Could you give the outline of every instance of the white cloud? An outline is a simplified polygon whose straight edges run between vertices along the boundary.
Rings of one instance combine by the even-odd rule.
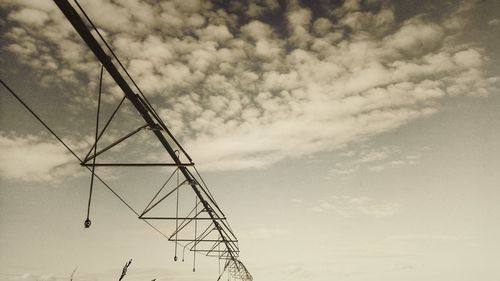
[[[278,8],[280,4],[279,3],[278,1],[272,0],[267,0],[263,1],[248,1],[248,6],[245,10],[245,13],[250,17],[258,17],[266,13],[274,10]]]
[[[366,145],[361,145],[361,149],[357,150],[351,150],[338,154],[343,157],[336,163],[334,168],[330,169],[327,178],[332,179],[339,178],[344,180],[350,178],[352,174],[362,169],[365,169],[371,172],[381,172],[389,168],[396,168],[405,165],[412,165],[417,164],[421,157],[423,152],[428,149],[422,149],[419,151],[408,151],[404,153],[395,147],[389,147],[371,148]]]
[[[210,41],[223,42],[233,37],[226,26],[224,25],[214,26],[216,25],[210,25],[203,29],[198,31],[197,33],[200,38],[200,40],[206,41]]]
[[[290,41],[300,48],[304,48],[312,37],[309,32],[309,26],[310,28],[312,14],[310,9],[300,7],[300,6],[292,2],[291,1],[290,7],[286,15],[288,22],[288,27],[291,33]]]
[[[9,15],[9,20],[17,21],[18,22],[29,25],[43,25],[49,19],[48,15],[44,12],[39,10],[27,8],[14,12],[10,14]]]
[[[394,12],[390,9],[383,9],[377,13],[367,12],[355,12],[349,13],[342,18],[341,23],[345,26],[351,28],[355,30],[364,30],[372,32],[375,34],[380,34],[390,28],[394,22]]]
[[[410,20],[410,21],[402,26],[396,33],[387,37],[385,43],[388,48],[395,49],[405,54],[418,55],[418,54],[427,53],[438,48],[445,36],[443,29],[437,24],[422,22],[420,19]]]
[[[316,33],[317,34],[321,36],[327,34],[333,27],[333,25],[328,19],[324,18],[319,18],[314,21],[313,28]]]
[[[482,56],[477,50],[473,49],[466,49],[468,50],[461,51],[454,54],[453,57],[454,61],[460,66],[462,66],[468,68],[475,68],[480,67],[483,62],[483,60]]]
[[[360,163],[364,163],[382,160],[388,158],[389,156],[389,154],[387,150],[383,150],[379,151],[370,151],[363,153],[362,157],[359,161]]]
[[[295,2],[287,6],[280,29],[259,17],[240,27],[236,15],[203,1],[183,1],[163,2],[157,10],[147,3],[130,0],[123,2],[106,1],[99,5],[89,2],[85,7],[148,96],[153,97],[159,112],[201,168],[219,170],[261,168],[287,158],[297,158],[315,153],[335,150],[353,142],[395,129],[416,119],[438,112],[442,100],[462,95],[485,96],[497,89],[498,79],[487,76],[483,69],[488,60],[481,48],[457,40],[460,29],[449,29],[444,22],[455,16],[466,17],[467,9],[445,15],[439,20],[430,20],[418,14],[403,23],[396,22],[395,9],[389,4],[382,4],[381,9],[370,11],[361,10],[358,1],[347,1],[329,17],[316,18],[310,9]],[[9,0],[1,3],[10,20],[5,36],[12,42],[5,48],[35,70],[47,86],[64,82],[82,87],[94,80],[99,66],[56,7],[41,7],[32,1],[18,2]],[[36,19],[46,24],[32,26],[16,14],[24,9],[35,9],[39,15]],[[258,4],[253,16],[264,13],[263,9],[276,12],[278,7],[265,1]],[[348,173],[357,169],[353,167],[335,167],[338,173]],[[111,83],[105,83],[106,89],[118,95]],[[83,98],[76,106],[81,105],[92,100]]]
[[[488,24],[491,26],[500,26],[500,19],[492,19],[488,21]]]
[[[241,27],[240,30],[244,36],[247,36],[251,39],[255,40],[255,41],[272,38],[271,37],[273,33],[271,26],[262,22],[255,20]]]
[[[360,9],[361,5],[360,0],[348,0],[346,1],[345,1],[342,8],[346,10],[347,11],[358,11]]]
[[[349,164],[347,165],[340,163],[336,163],[334,168],[330,169],[329,172],[329,178],[332,178],[337,175],[343,176],[347,176],[357,171],[359,171],[358,170],[360,166],[358,165],[353,165]]]
[[[75,161],[72,155],[66,152],[60,144],[51,142],[43,142],[40,138],[32,136],[20,137],[0,135],[0,173],[4,179],[16,180],[30,182],[43,181],[56,182],[68,175],[75,174],[75,165],[71,166]]]

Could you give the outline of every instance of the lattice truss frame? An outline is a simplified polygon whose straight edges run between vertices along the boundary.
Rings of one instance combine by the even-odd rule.
[[[3,86],[50,131],[79,161],[91,174],[89,198],[87,212],[87,217],[84,224],[86,228],[91,227],[90,212],[93,186],[95,181],[99,181],[130,209],[135,215],[170,241],[175,242],[175,252],[174,261],[178,259],[178,246],[182,247],[182,259],[184,260],[185,250],[193,251],[193,271],[195,270],[196,254],[219,258],[219,281],[225,272],[231,277],[245,281],[253,281],[252,276],[244,265],[239,259],[239,251],[238,240],[227,220],[226,216],[220,208],[197,169],[192,159],[175,138],[111,48],[79,3],[74,0],[79,12],[66,0],[53,0],[89,48],[101,63],[101,67],[94,143],[85,157],[81,158],[57,136],[53,130],[42,120],[2,81]],[[125,166],[130,167],[154,167],[161,166],[174,168],[167,179],[160,187],[151,200],[141,212],[136,211],[97,174],[95,168],[100,166],[111,167]],[[96,161],[100,155],[145,129],[149,129],[160,143],[171,160],[171,163],[100,163]],[[129,101],[144,120],[144,124],[120,138],[101,148],[99,142],[126,99]],[[103,73],[107,72],[125,94],[102,128],[99,128]],[[194,207],[187,212],[179,208],[181,193],[191,193],[195,199]],[[154,225],[152,221],[170,222],[173,226],[174,231],[167,235]],[[166,215],[164,206],[167,201],[174,202],[175,210],[171,215]],[[88,26],[90,26],[98,37],[99,41],[95,37]],[[224,264],[223,271],[220,270],[220,263]]]

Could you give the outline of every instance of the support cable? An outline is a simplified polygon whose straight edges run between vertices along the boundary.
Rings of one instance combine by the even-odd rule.
[[[38,115],[22,100],[20,98],[4,81],[0,79],[1,84],[22,104],[43,126],[64,146],[69,152],[79,160],[81,161],[78,155],[55,133]]]

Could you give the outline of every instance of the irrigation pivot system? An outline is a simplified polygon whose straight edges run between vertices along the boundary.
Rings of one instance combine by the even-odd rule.
[[[84,225],[87,229],[91,226],[90,211],[94,181],[99,181],[117,197],[139,218],[170,241],[175,242],[175,251],[174,260],[178,261],[178,246],[182,248],[182,261],[186,250],[193,252],[193,272],[195,269],[196,253],[219,258],[219,281],[225,272],[231,277],[245,281],[252,281],[253,278],[239,258],[239,250],[238,241],[225,216],[209,190],[191,158],[172,134],[94,24],[79,3],[75,0],[75,7],[66,0],[53,0],[101,64],[101,68],[95,132],[95,141],[85,157],[80,157],[56,135],[54,131],[42,120],[37,115],[17,94],[2,81],[3,86],[62,143],[91,175],[89,198],[87,216]],[[153,167],[162,166],[169,167],[173,170],[166,181],[159,189],[143,211],[138,211],[133,208],[96,173],[96,167],[100,166],[117,167],[121,166],[130,167]],[[163,148],[169,161],[165,163],[100,163],[95,161],[99,156],[139,132],[148,129],[152,132]],[[104,147],[99,146],[99,142],[120,107],[126,99],[130,102],[140,115],[144,122],[142,126],[136,128],[129,133]],[[99,124],[102,82],[102,77],[106,71],[125,95],[100,131]],[[181,192],[189,192],[195,199],[194,206],[185,211],[179,208]],[[156,222],[169,222],[174,225],[174,232],[168,235],[152,224],[153,219]],[[175,207],[173,213],[165,216],[165,206],[166,202],[172,202],[168,207]]]

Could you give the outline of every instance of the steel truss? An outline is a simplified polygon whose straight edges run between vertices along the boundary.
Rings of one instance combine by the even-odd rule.
[[[210,257],[217,257],[219,261],[224,263],[224,268],[220,274],[218,280],[223,276],[224,272],[236,279],[247,281],[253,280],[252,276],[239,259],[239,251],[238,241],[225,216],[195,166],[193,161],[172,134],[104,39],[80,5],[74,0],[80,11],[79,13],[67,0],[53,0],[102,65],[100,75],[99,92],[94,143],[84,158],[80,159],[43,121],[2,82],[9,91],[79,160],[81,165],[90,171],[91,177],[89,200],[86,219],[84,224],[87,228],[91,226],[90,211],[94,179],[98,180],[108,188],[142,220],[159,232],[175,244],[175,252],[174,261],[178,259],[177,255],[178,245],[183,247],[183,261],[186,248],[193,252],[194,264],[196,259],[196,253],[200,253]],[[123,166],[128,167],[147,167],[168,166],[176,168],[147,205],[142,212],[137,212],[129,205],[96,174],[95,168],[100,166],[113,167]],[[141,131],[146,129],[150,130],[161,144],[167,154],[172,161],[168,163],[96,163],[97,157]],[[131,103],[146,123],[101,149],[98,145],[100,140],[126,98]],[[100,131],[99,127],[100,108],[102,91],[101,86],[104,72],[108,73],[123,92],[124,96]],[[179,193],[188,191],[194,193],[195,201],[194,207],[186,214],[179,214]],[[151,220],[176,222],[172,235],[165,235],[151,224]],[[155,214],[155,210],[162,211],[161,205],[169,200],[174,200],[176,209],[174,214],[162,215]],[[80,13],[85,17],[106,47],[111,56],[106,52],[91,32]],[[122,72],[126,72],[127,80],[122,74],[112,58],[118,63]],[[139,92],[134,92],[133,88]]]

